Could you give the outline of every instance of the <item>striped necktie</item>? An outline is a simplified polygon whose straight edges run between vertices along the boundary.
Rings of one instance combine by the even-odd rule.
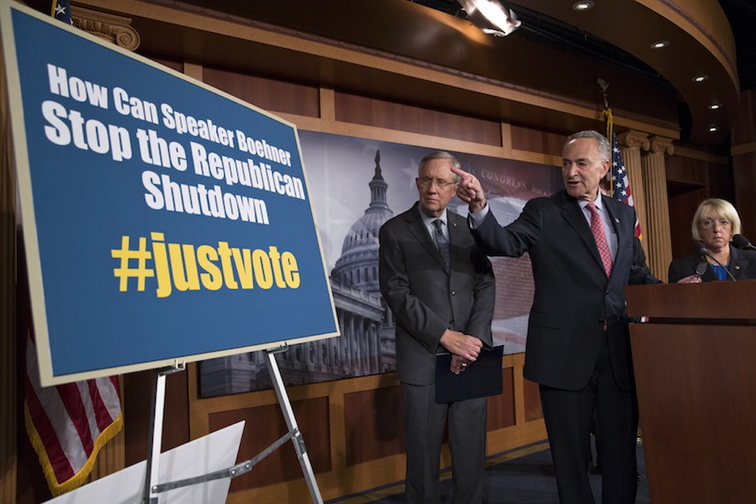
[[[591,214],[590,227],[595,239],[604,267],[604,268],[608,278],[611,274],[613,262],[606,237],[602,220],[596,208],[595,204],[591,202],[586,205]]]
[[[432,222],[435,228],[435,237],[436,243],[445,265],[446,269],[449,270],[450,264],[450,246],[449,242],[443,233],[442,227],[443,223],[441,219],[437,219]]]

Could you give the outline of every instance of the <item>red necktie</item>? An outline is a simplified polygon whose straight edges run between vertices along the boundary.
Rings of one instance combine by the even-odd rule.
[[[591,213],[590,227],[593,234],[603,263],[608,278],[611,274],[613,261],[604,230],[603,223],[594,203],[588,203],[586,206]]]

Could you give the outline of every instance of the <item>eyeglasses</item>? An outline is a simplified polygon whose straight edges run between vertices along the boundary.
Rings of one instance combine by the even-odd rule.
[[[703,229],[712,229],[716,224],[723,228],[729,227],[733,223],[727,219],[706,219],[699,222],[700,227]]]
[[[448,181],[441,179],[435,179],[428,177],[418,178],[418,183],[421,187],[426,188],[430,187],[431,185],[435,183],[437,187],[441,189],[445,189],[458,183],[455,181]]]

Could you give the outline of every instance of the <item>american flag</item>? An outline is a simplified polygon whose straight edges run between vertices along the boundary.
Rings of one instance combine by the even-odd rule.
[[[123,423],[120,401],[120,393],[117,377],[106,377],[47,387],[41,386],[33,330],[29,329],[27,340],[24,413],[27,433],[40,461],[44,475],[53,496],[57,496],[81,486],[92,471],[97,456],[102,446],[119,432]]]
[[[617,143],[616,134],[612,129],[611,135],[612,157],[611,177],[612,189],[612,197],[634,207],[633,199],[629,181],[620,150]],[[641,230],[640,223],[636,213],[635,236],[641,238]]]
[[[54,497],[81,486],[90,474],[100,449],[121,430],[123,424],[118,379],[112,376],[47,387],[41,385],[33,330],[30,312],[27,316],[29,328],[27,334],[26,365],[24,381],[25,396],[24,406],[25,424],[28,436],[39,458],[45,478]],[[69,0],[53,0],[51,15],[62,22],[73,25]]]
[[[51,16],[58,20],[70,25],[73,25],[73,18],[71,13],[70,0],[53,0],[52,5]]]

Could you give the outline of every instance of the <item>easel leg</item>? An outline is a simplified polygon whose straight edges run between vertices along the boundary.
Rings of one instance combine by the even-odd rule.
[[[296,452],[314,504],[323,504],[323,502],[307,452],[303,438],[299,429],[285,389],[275,356],[276,350],[268,350],[265,352],[268,363],[268,367],[272,382],[289,431],[293,433],[292,441]]]
[[[166,376],[171,373],[184,370],[183,364],[173,367],[160,369],[155,371],[155,381],[153,387],[153,404],[151,412],[150,423],[149,453],[146,462],[146,469],[145,484],[142,502],[145,504],[158,504],[158,494],[157,487],[159,480],[159,460],[161,452],[162,440],[162,431],[164,416],[165,388]]]

